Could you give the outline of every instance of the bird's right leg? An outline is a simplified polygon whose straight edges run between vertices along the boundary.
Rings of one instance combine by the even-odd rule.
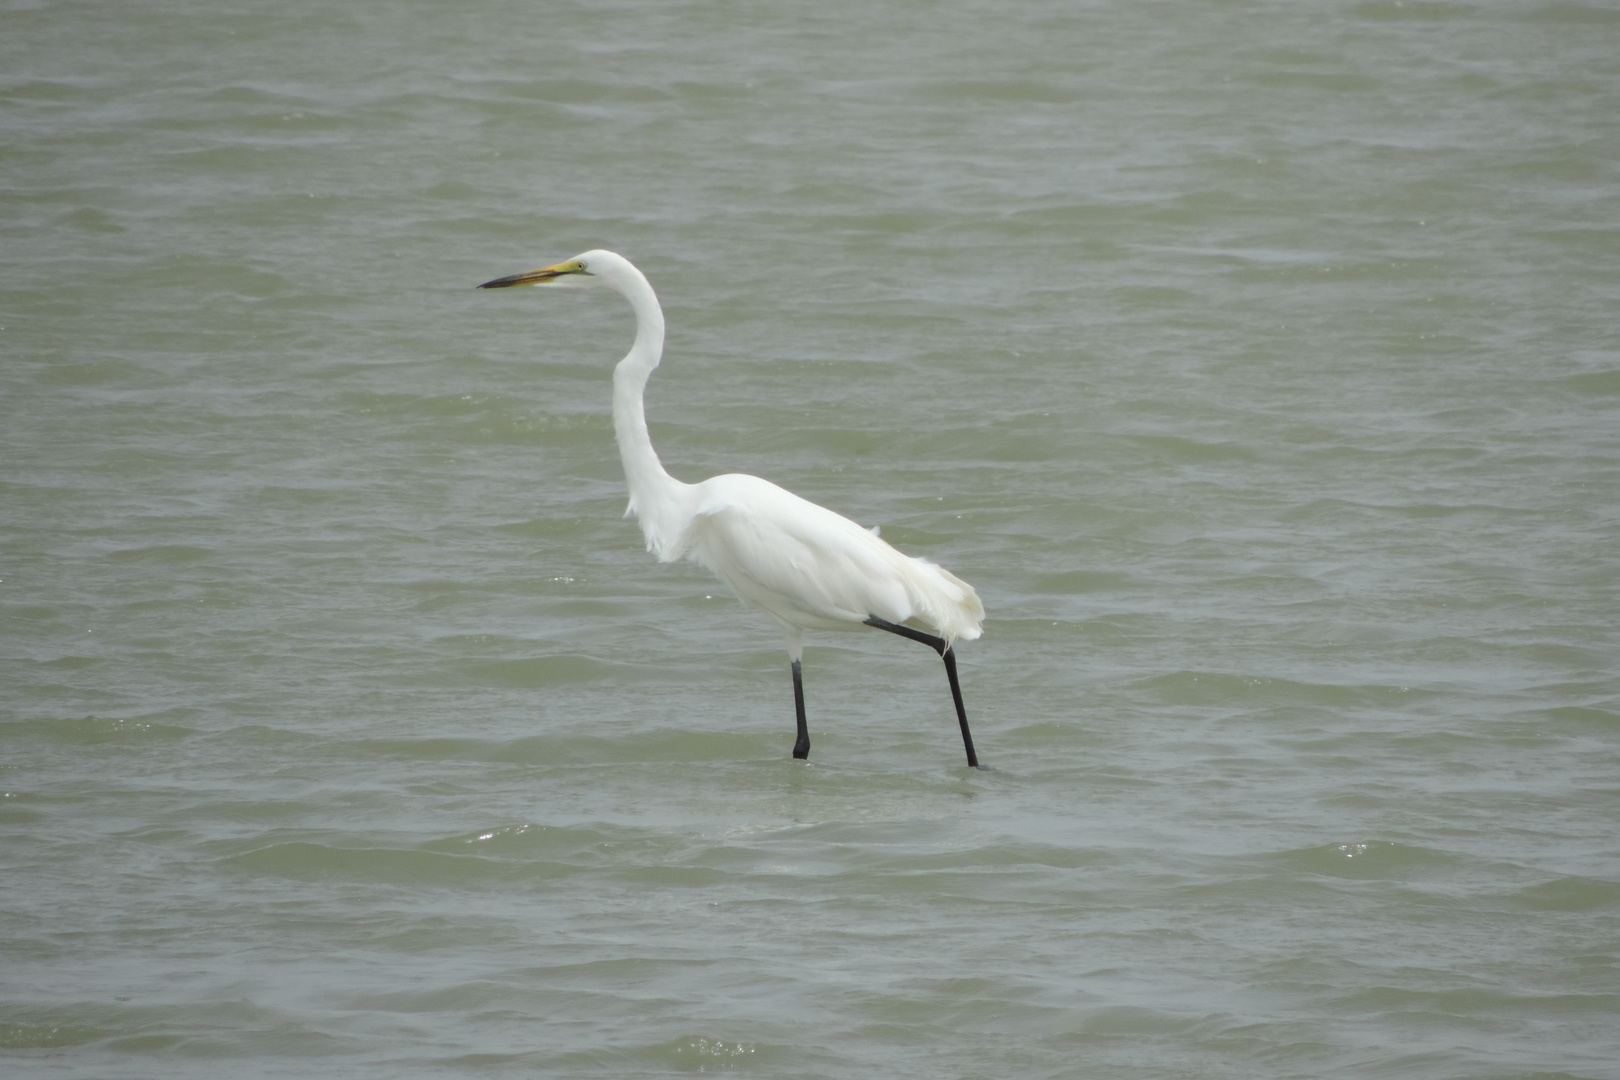
[[[797,739],[793,749],[793,758],[802,760],[807,759],[810,747],[803,693],[801,663],[800,659],[796,658],[791,661],[797,725]]]
[[[958,679],[954,650],[944,639],[903,625],[892,623],[875,616],[865,619],[866,624],[924,644],[935,650],[943,659],[964,745],[968,765],[973,768],[980,768],[971,737]]]

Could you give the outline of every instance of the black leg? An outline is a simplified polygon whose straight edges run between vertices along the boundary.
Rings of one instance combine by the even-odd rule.
[[[980,768],[973,745],[958,680],[954,651],[942,638],[873,616],[865,620],[866,624],[927,645],[935,650],[943,659],[964,743],[968,763],[970,767]]]
[[[807,759],[810,747],[804,701],[802,682],[801,661],[795,658],[792,662],[792,670],[797,726],[797,739],[791,755],[796,759]]]
[[[970,767],[980,768],[970,733],[958,680],[954,649],[948,646],[942,654],[954,703],[958,717],[965,748],[967,760]]]
[[[942,656],[948,646],[942,638],[902,625],[889,622],[874,615],[865,620],[866,624],[910,639],[928,645]]]

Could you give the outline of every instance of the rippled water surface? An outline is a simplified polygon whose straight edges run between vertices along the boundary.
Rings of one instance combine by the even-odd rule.
[[[37,2],[0,11],[0,1073],[10,1077],[648,1076],[716,1070],[780,1077],[1620,1077],[1620,16],[1610,4],[1521,2],[769,3],[672,2]],[[696,568],[655,564],[629,521],[608,412],[609,369],[631,340],[630,310],[612,294],[473,291],[471,285],[603,245],[637,260],[663,297],[671,338],[648,398],[653,437],[677,477],[753,471],[841,511],[976,584],[990,617],[960,663],[984,773],[966,769],[940,665],[925,648],[876,632],[812,635],[804,662],[814,755],[792,762],[792,692],[778,632]]]

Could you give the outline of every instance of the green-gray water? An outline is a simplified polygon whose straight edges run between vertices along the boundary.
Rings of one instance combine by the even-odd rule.
[[[8,1077],[433,1076],[627,1077],[722,1069],[778,1078],[1620,1077],[1620,12],[1604,2],[682,3],[34,2],[0,11],[0,1072]],[[849,515],[977,585],[990,617],[960,664],[985,774],[966,770],[938,660],[888,634],[812,635],[805,662],[814,758],[792,762],[792,693],[778,632],[693,567],[656,565],[629,521],[608,413],[609,369],[631,340],[630,310],[612,294],[476,293],[472,285],[598,245],[637,260],[663,297],[671,342],[648,394],[653,438],[677,477],[752,471]]]

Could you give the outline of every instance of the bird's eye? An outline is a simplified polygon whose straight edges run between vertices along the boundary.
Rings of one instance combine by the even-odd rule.
[[[587,268],[587,263],[583,261],[578,261],[576,264],[577,269],[584,272]]]

